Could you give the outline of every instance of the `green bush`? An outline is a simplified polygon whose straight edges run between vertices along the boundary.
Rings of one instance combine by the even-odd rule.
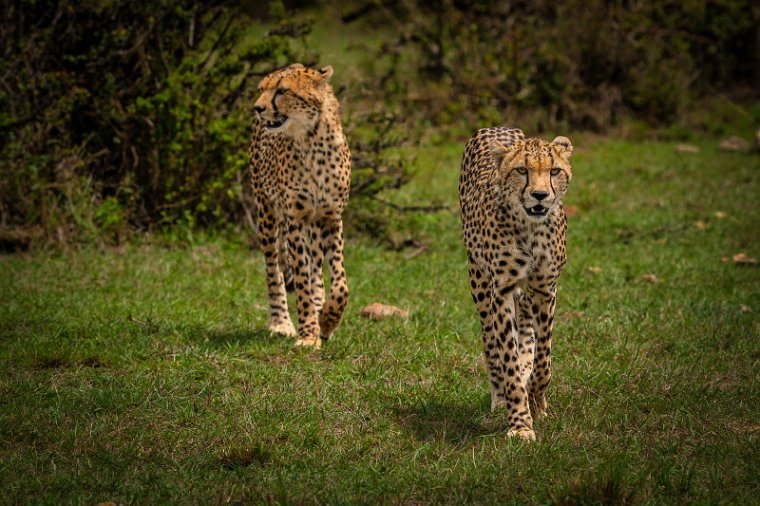
[[[0,99],[0,248],[17,248],[39,240],[48,242],[95,241],[118,242],[135,231],[158,230],[168,239],[190,237],[195,230],[252,229],[251,195],[246,168],[252,105],[258,80],[272,70],[295,61],[315,65],[318,57],[308,49],[307,39],[312,22],[292,16],[279,1],[271,2],[265,31],[248,16],[246,4],[220,0],[199,3],[186,0],[146,3],[130,0],[119,2],[30,0],[4,4],[0,25],[2,49]],[[385,220],[371,199],[384,189],[397,188],[408,180],[406,165],[386,152],[398,143],[387,116],[356,115],[347,131],[354,156],[353,209],[358,211],[357,223],[375,223],[364,231],[380,233]]]
[[[111,2],[104,1],[66,2],[30,0],[4,4],[0,24],[0,73],[4,77],[0,92],[0,151],[2,158],[0,189],[0,229],[6,242],[9,237],[21,241],[41,238],[58,241],[105,239],[116,240],[135,229],[174,227],[178,225],[226,227],[242,222],[244,203],[243,186],[250,126],[249,105],[257,79],[271,70],[292,61],[314,62],[302,41],[310,25],[287,22],[281,4],[274,3],[272,29],[261,37],[249,37],[251,20],[236,3],[221,1],[202,2],[161,0],[147,4],[135,1]]]
[[[756,83],[760,77],[760,7],[749,0],[713,0],[618,2],[577,0],[525,2],[486,2],[478,0],[387,0],[358,3],[345,9],[344,19],[352,22],[363,17],[373,25],[391,24],[396,29],[388,34],[372,65],[387,96],[406,104],[405,110],[437,125],[456,126],[464,124],[518,123],[531,130],[570,128],[601,130],[617,123],[621,117],[637,117],[656,125],[671,123],[686,110],[700,105],[702,97],[735,90],[749,90],[758,99]]]

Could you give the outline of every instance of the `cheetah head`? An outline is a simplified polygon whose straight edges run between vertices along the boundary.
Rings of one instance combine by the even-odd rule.
[[[253,108],[264,129],[272,133],[282,133],[296,136],[314,128],[319,119],[323,104],[327,96],[333,96],[328,81],[334,71],[330,65],[319,69],[308,68],[297,63],[273,72],[263,78],[258,88],[260,95]]]
[[[532,221],[539,222],[544,220],[554,208],[560,205],[572,176],[572,168],[569,158],[573,150],[573,146],[568,138],[560,136],[550,142],[537,138],[519,139],[513,144],[507,145],[493,140],[493,154],[502,178],[502,185],[506,193],[504,197],[513,204],[518,204]]]

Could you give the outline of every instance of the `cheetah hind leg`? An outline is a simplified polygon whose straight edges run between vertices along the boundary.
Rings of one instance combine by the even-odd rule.
[[[535,350],[535,332],[531,327],[523,331],[521,328],[518,362],[520,369],[520,375],[522,384],[527,390],[530,384],[530,378],[532,373]]]
[[[539,399],[532,396],[529,396],[529,400],[531,408],[534,418],[545,417],[547,416],[547,402],[545,396],[542,395]]]
[[[343,225],[341,220],[323,222],[322,241],[320,247],[321,253],[327,261],[328,268],[330,273],[329,296],[325,301],[323,286],[319,286],[324,304],[320,313],[319,321],[320,329],[320,336],[322,340],[328,340],[341,321],[348,301],[349,294],[344,265],[343,242]]]
[[[521,379],[529,395],[529,403],[532,415],[534,419],[547,416],[547,404],[545,395],[541,394],[540,397],[535,396],[531,383],[531,378],[533,367],[535,348],[535,342],[534,331],[531,327],[528,338],[521,345],[519,360],[521,371]]]

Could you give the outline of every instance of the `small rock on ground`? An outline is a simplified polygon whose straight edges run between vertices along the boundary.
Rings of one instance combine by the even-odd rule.
[[[724,139],[720,142],[719,147],[724,150],[729,151],[738,151],[747,150],[749,147],[749,143],[744,139],[736,136],[732,136]]]
[[[374,303],[369,305],[368,305],[361,309],[360,315],[366,318],[370,318],[375,320],[379,320],[393,316],[396,316],[402,318],[407,318],[410,314],[406,311],[397,307],[380,303]]]
[[[676,147],[676,151],[684,153],[699,153],[700,151],[699,147],[697,146],[686,144],[678,144]]]

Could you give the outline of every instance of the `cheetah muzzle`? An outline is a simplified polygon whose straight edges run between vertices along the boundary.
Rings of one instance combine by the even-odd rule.
[[[549,209],[540,204],[539,204],[529,208],[525,207],[527,214],[532,217],[543,217],[547,216]]]
[[[282,128],[288,120],[288,117],[277,113],[275,119],[271,120],[267,120],[263,122],[263,126],[267,131],[273,132],[277,130]]]

